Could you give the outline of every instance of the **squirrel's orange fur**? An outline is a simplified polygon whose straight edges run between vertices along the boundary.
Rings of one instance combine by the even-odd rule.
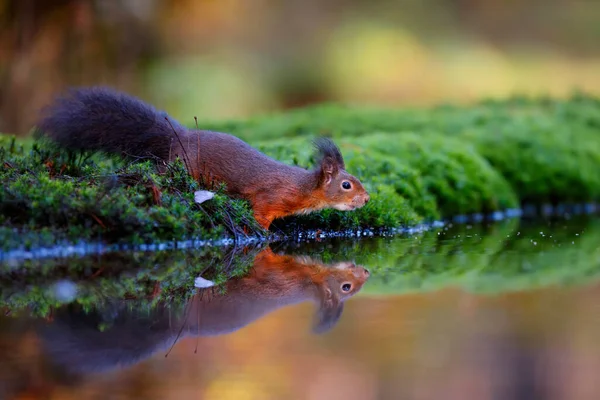
[[[153,107],[129,95],[106,88],[78,88],[57,99],[45,109],[42,117],[37,125],[38,129],[63,146],[70,149],[112,152],[135,158],[151,157],[162,162],[171,161],[178,157],[183,160],[189,173],[198,181],[206,183],[225,183],[228,194],[248,200],[251,204],[256,221],[267,230],[274,219],[294,214],[305,213],[325,208],[352,210],[364,206],[369,200],[369,196],[360,181],[346,171],[343,158],[338,148],[330,139],[320,138],[315,141],[317,153],[317,167],[311,170],[284,164],[260,152],[238,138],[229,134],[200,130],[189,130]]]

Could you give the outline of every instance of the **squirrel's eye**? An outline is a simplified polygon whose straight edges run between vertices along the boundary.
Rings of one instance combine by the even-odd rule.
[[[350,283],[344,283],[341,288],[342,288],[342,291],[347,292],[349,292],[351,290],[352,286]]]
[[[345,190],[350,190],[351,188],[352,187],[350,182],[348,181],[343,181],[341,187]]]

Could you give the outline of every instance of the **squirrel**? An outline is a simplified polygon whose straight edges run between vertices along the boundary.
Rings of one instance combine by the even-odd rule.
[[[296,214],[303,214],[326,208],[348,211],[363,207],[371,198],[360,181],[345,170],[345,165],[341,152],[332,140],[322,137],[316,139],[313,143],[316,150],[316,169],[310,170],[285,164],[267,156],[240,139],[230,134],[203,130],[189,130],[163,112],[133,96],[105,87],[84,88],[73,88],[65,94],[56,97],[53,102],[44,108],[36,127],[39,134],[43,134],[67,149],[86,151],[102,151],[135,158],[153,158],[165,163],[180,158],[193,178],[200,182],[224,183],[228,195],[249,201],[257,223],[267,231],[274,219]]]
[[[317,310],[313,331],[317,334],[325,333],[336,325],[343,311],[345,301],[360,291],[370,274],[367,269],[349,262],[326,264],[306,256],[293,256],[274,253],[269,247],[255,255],[253,265],[245,275],[227,280],[223,291],[218,287],[200,289],[182,305],[175,307],[167,303],[159,302],[151,308],[136,305],[127,300],[103,304],[102,308],[86,310],[74,303],[53,310],[52,322],[40,322],[36,329],[44,353],[52,364],[61,366],[74,374],[83,374],[114,369],[135,364],[150,357],[158,351],[165,351],[182,337],[202,337],[224,335],[237,331],[279,308],[309,301],[317,303]],[[97,327],[101,325],[107,326],[101,331]]]

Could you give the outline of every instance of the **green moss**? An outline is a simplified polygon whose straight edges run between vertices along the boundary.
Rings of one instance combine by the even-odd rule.
[[[430,196],[436,204],[440,214],[446,216],[478,212],[486,212],[518,206],[517,198],[506,181],[471,145],[452,138],[440,135],[419,136],[412,133],[405,133],[392,140],[389,134],[380,133],[361,137],[353,141],[371,151],[376,151],[397,159],[399,163],[404,164],[416,171],[422,178],[422,190],[414,194],[409,191],[403,195],[409,195],[416,207],[421,207],[421,198]],[[396,170],[390,171],[388,179],[395,182],[403,178],[396,175]]]
[[[351,213],[338,212],[329,210],[294,219],[295,224],[333,229],[362,227],[382,228],[414,224],[419,222],[462,214],[482,213],[518,207],[518,200],[510,185],[471,144],[462,142],[456,138],[439,135],[418,136],[412,133],[397,135],[385,133],[376,133],[357,137],[338,139],[349,171],[360,178],[369,192],[373,194],[372,199],[368,206]],[[306,144],[307,138],[261,143],[258,148],[275,158],[302,165],[312,165],[310,149]]]
[[[19,146],[13,141],[5,139],[4,145],[0,146],[0,178],[4,184],[0,195],[0,236],[5,249],[24,244],[26,248],[37,245],[54,244],[59,240],[84,240],[97,239],[110,242],[127,241],[136,244],[153,241],[176,240],[192,237],[213,239],[256,232],[263,235],[262,229],[258,227],[247,204],[243,201],[230,199],[219,189],[214,199],[201,205],[194,204],[193,193],[201,187],[186,172],[182,162],[172,163],[164,174],[158,174],[150,162],[124,164],[119,160],[70,154],[45,143],[35,143],[29,148]]]
[[[580,202],[600,199],[600,175],[596,173],[600,164],[600,138],[597,134],[600,124],[600,99],[584,94],[577,94],[566,100],[517,97],[505,100],[487,100],[471,106],[441,106],[429,109],[401,109],[361,108],[329,104],[306,108],[279,115],[256,117],[248,121],[232,121],[202,124],[210,129],[232,132],[253,143],[278,141],[283,143],[282,138],[300,137],[309,138],[315,135],[328,135],[351,144],[360,144],[370,151],[377,150],[418,171],[429,193],[435,197],[439,213],[445,217],[453,213],[476,212],[514,206],[516,201],[541,203]],[[375,177],[358,165],[350,165],[349,169],[368,182]],[[424,216],[428,213],[419,209],[418,214]],[[402,174],[398,173],[395,178],[400,181]]]

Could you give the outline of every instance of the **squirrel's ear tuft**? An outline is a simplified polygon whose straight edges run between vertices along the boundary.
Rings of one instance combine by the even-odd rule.
[[[343,312],[344,307],[344,303],[339,301],[330,299],[326,301],[322,302],[316,316],[316,320],[313,326],[313,332],[317,334],[322,334],[332,329],[338,322]]]
[[[323,137],[316,138],[313,143],[316,151],[316,162],[321,172],[322,180],[325,184],[331,182],[333,176],[337,174],[340,170],[344,170],[345,166],[343,158],[339,149],[331,139]]]
[[[345,169],[344,161],[341,153],[339,149],[336,145],[331,139],[324,137],[319,137],[313,141],[314,146],[316,151],[316,158],[317,164],[321,164],[324,159],[330,159],[332,163],[335,163],[339,169]]]

